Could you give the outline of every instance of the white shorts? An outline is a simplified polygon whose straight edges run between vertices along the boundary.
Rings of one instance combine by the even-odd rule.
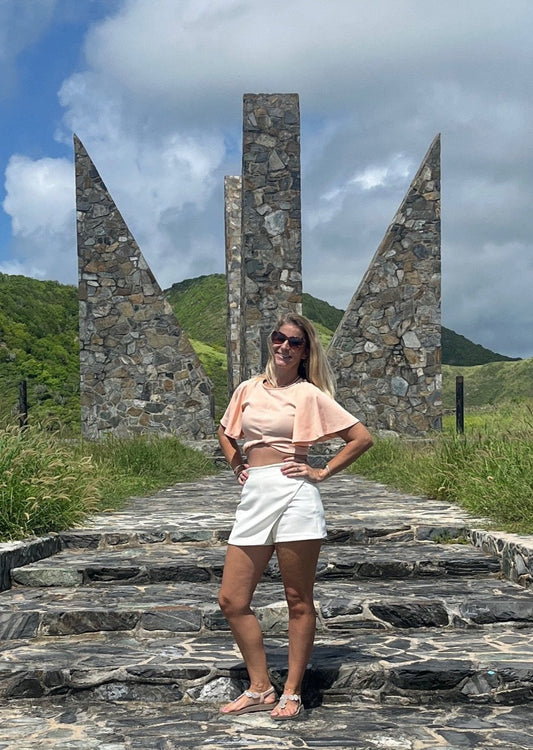
[[[236,511],[236,519],[227,543],[239,546],[270,545],[280,542],[300,541],[325,538],[327,533],[322,503],[318,487],[309,481],[287,477],[281,473],[282,463],[259,467],[248,468],[249,476],[243,487],[240,501]]]

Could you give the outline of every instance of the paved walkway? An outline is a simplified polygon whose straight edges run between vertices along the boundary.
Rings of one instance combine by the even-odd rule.
[[[305,712],[301,720],[279,724],[260,714],[231,718],[218,715],[219,703],[237,695],[246,684],[246,671],[215,602],[224,559],[224,546],[240,491],[230,472],[195,483],[178,485],[149,498],[136,498],[121,512],[96,516],[86,526],[29,546],[0,545],[8,568],[16,546],[20,564],[11,571],[13,587],[0,594],[0,750],[39,748],[125,750],[136,748],[343,748],[418,750],[424,748],[533,748],[530,729],[533,692],[533,595],[525,586],[531,579],[532,540],[473,529],[483,525],[452,505],[396,493],[348,474],[339,474],[321,486],[330,535],[319,560],[316,591],[319,634],[304,686]],[[264,629],[274,685],[281,688],[286,670],[286,610],[275,557],[261,581],[254,604]]]

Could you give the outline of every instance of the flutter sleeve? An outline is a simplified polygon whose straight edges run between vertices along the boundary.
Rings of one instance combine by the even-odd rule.
[[[296,406],[292,442],[298,444],[310,444],[330,439],[340,431],[355,425],[359,420],[330,397],[311,384],[305,384],[298,396]]]
[[[220,421],[226,435],[231,438],[238,439],[243,437],[242,426],[242,419],[243,405],[248,391],[249,381],[243,381],[234,391],[226,410]]]

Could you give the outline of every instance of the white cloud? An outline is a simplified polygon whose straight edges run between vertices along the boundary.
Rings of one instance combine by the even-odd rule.
[[[329,187],[318,199],[318,204],[313,207],[307,220],[309,229],[314,230],[321,224],[327,224],[346,210],[346,201],[356,202],[362,198],[361,193],[375,190],[379,188],[384,188],[388,191],[397,187],[403,188],[406,184],[413,167],[412,163],[401,154],[394,155],[389,163],[380,165],[374,164],[367,165],[350,177],[342,184]]]
[[[43,267],[30,262],[22,262],[18,260],[11,260],[0,262],[0,272],[9,275],[20,275],[42,280],[45,280],[50,278],[47,272],[48,270]]]
[[[531,13],[527,0],[518,0],[503,7],[499,0],[471,0],[467,4],[458,0],[429,5],[421,0],[381,0],[373,5],[364,0],[271,0],[267,4],[248,0],[180,0],[130,0],[115,16],[93,26],[87,40],[86,53],[89,68],[126,91],[132,102],[148,102],[159,111],[170,112],[179,122],[197,121],[215,110],[220,124],[227,125],[239,110],[240,99],[244,91],[298,91],[308,110],[319,111],[331,106],[332,115],[366,109],[369,103],[413,122],[413,92],[417,98],[416,110],[423,106],[431,92],[426,83],[432,78],[437,82],[460,81],[460,87],[481,92],[493,91],[490,81],[508,77],[507,90],[515,90],[516,64],[528,61],[529,41],[522,49],[509,41],[518,37],[526,42],[528,34],[522,27]]]
[[[73,207],[72,203],[74,187],[74,181],[72,164],[65,159],[43,158],[35,161],[25,156],[16,155],[11,158],[6,171],[6,197],[3,203],[3,208],[12,218],[13,232],[15,236],[28,237],[52,234],[63,231],[67,222],[71,218]]]
[[[70,133],[75,131],[79,135],[152,268],[160,284],[165,287],[177,281],[175,259],[179,255],[181,269],[186,270],[196,257],[195,245],[183,243],[183,234],[189,235],[183,220],[192,222],[197,228],[197,237],[204,232],[205,219],[201,216],[222,179],[220,170],[225,154],[224,135],[211,128],[182,131],[172,128],[162,128],[149,111],[129,110],[126,99],[120,91],[112,92],[104,81],[94,74],[74,75],[64,83],[60,93],[61,102],[66,109],[65,122],[59,138],[70,141]],[[222,209],[215,220],[207,220],[210,227],[221,233]],[[219,262],[213,257],[204,272],[221,270],[222,256]]]
[[[46,158],[33,160],[25,156],[15,155],[10,160],[6,170],[4,210],[11,218],[15,246],[20,259],[15,260],[15,266],[19,268],[19,272],[40,278],[50,277],[71,283],[76,276],[74,186],[74,173],[72,163],[65,159]]]
[[[410,160],[405,158],[402,154],[397,154],[390,165],[377,166],[371,165],[367,167],[352,178],[351,183],[361,186],[363,190],[371,190],[375,188],[399,183],[403,184],[412,170],[412,164]]]

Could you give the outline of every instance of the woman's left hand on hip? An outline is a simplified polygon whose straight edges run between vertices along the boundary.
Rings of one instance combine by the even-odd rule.
[[[280,471],[286,476],[290,478],[301,479],[307,479],[307,480],[315,483],[320,481],[320,470],[312,467],[308,464],[301,461],[297,461],[292,458],[285,458]]]

